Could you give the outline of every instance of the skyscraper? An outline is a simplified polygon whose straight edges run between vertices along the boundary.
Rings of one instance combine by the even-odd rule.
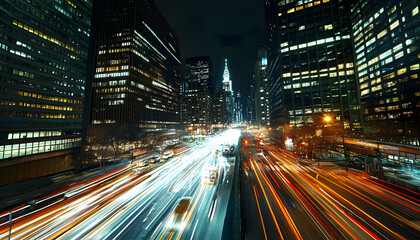
[[[213,101],[213,119],[214,119],[213,123],[216,124],[224,125],[227,123],[226,120],[227,119],[226,116],[226,92],[222,89],[220,89],[216,91],[215,94]]]
[[[255,124],[255,90],[254,86],[255,78],[255,69],[251,67],[249,75],[250,86],[249,93],[247,101],[247,111],[246,120],[249,125],[251,125]]]
[[[365,121],[364,129],[366,134],[374,137],[378,136],[391,140],[400,141],[410,144],[419,144],[420,101],[419,60],[420,32],[418,28],[420,24],[419,1],[385,0],[381,1],[375,0],[355,1],[352,8],[352,31],[358,76],[364,121]]]
[[[230,78],[230,75],[228,67],[227,59],[225,59],[225,65],[223,75],[223,79],[222,83],[223,89],[225,93],[225,103],[226,109],[225,114],[226,120],[226,124],[231,124],[235,122],[235,105],[234,94],[232,88],[232,82]]]
[[[185,76],[182,85],[181,99],[182,103],[182,122],[185,127],[203,127],[211,124],[213,85],[211,75],[212,70],[211,65],[211,59],[207,56],[203,56],[185,59]]]
[[[270,124],[270,118],[269,95],[270,90],[268,82],[267,73],[267,52],[265,47],[259,47],[257,50],[257,57],[254,66],[255,70],[254,85],[255,91],[254,89],[255,119],[255,124],[265,126]]]
[[[329,113],[334,115],[339,119],[343,120],[344,127],[357,131],[360,127],[360,108],[353,59],[349,13],[350,9],[348,1],[335,0],[305,1],[285,0],[281,1],[267,1],[266,6],[268,34],[268,60],[270,64],[267,73],[271,90],[272,123],[277,127],[286,127],[290,125],[298,125],[308,121],[312,121],[315,114]]]
[[[123,128],[128,126],[136,127],[144,131],[157,131],[174,129],[179,126],[180,118],[179,92],[180,88],[180,66],[178,42],[174,33],[153,2],[149,0],[129,1],[100,0],[98,4],[98,16],[99,22],[96,59],[95,63],[96,67],[93,84],[92,111],[89,131],[91,136],[105,128]]]
[[[240,91],[239,89],[236,95],[235,102],[235,122],[240,123],[243,121],[244,121],[243,116],[243,109],[241,97]]]
[[[92,2],[85,0],[62,1],[44,0],[33,1],[17,0],[5,0],[1,2],[0,15],[0,104],[0,185],[67,170],[73,168],[74,149],[81,145],[82,122],[83,105],[85,100],[85,85]]]

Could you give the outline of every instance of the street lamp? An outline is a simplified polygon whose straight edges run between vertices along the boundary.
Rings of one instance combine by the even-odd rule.
[[[324,119],[324,121],[328,123],[329,122],[331,121],[331,117],[329,116],[325,116]]]
[[[343,119],[341,119],[342,134],[341,135],[342,139],[343,151],[345,158],[345,168],[347,172],[348,170],[348,162],[349,154],[347,149],[345,145],[344,130],[345,132]],[[332,118],[329,116],[325,116],[324,119],[324,121],[328,123],[328,122],[332,121]]]

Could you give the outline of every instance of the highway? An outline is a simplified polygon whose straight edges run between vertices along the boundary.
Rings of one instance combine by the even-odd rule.
[[[347,172],[334,165],[318,168],[316,163],[303,161],[285,151],[272,146],[264,146],[267,152],[256,152],[257,142],[252,133],[247,135],[242,142],[245,146],[241,148],[241,178],[242,216],[245,239],[420,239],[420,195],[416,192],[399,191],[389,188],[378,180],[367,175],[354,171]],[[245,139],[249,144],[244,144]]]
[[[227,199],[229,198],[233,168],[235,157],[228,158],[215,151],[221,151],[221,144],[237,145],[241,132],[237,130],[228,130],[224,133],[209,138],[198,145],[194,144],[176,150],[174,157],[163,163],[154,164],[140,169],[136,169],[130,166],[97,178],[91,181],[74,185],[36,200],[41,203],[47,199],[55,199],[46,205],[35,209],[29,213],[14,218],[11,239],[220,239],[227,208]],[[209,184],[204,177],[209,168],[217,170],[217,177],[214,184]],[[2,222],[0,226],[0,239],[8,239],[9,222]],[[182,200],[188,203],[180,215],[177,208]],[[8,213],[0,213],[0,217]]]

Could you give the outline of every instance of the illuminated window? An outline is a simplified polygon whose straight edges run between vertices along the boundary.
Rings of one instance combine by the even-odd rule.
[[[369,93],[369,89],[368,89],[361,91],[361,96],[363,96]]]
[[[397,59],[403,56],[405,54],[403,53],[405,52],[401,51],[395,55],[395,59]]]
[[[418,64],[413,64],[415,65],[411,65],[410,68],[411,71],[418,70],[420,65]]]
[[[382,86],[380,85],[376,86],[371,88],[371,92],[374,92],[382,89]]]
[[[287,14],[295,12],[295,9],[293,8],[288,10],[287,9]]]
[[[392,30],[396,27],[399,26],[399,20],[396,20],[395,22],[391,24],[390,29],[391,30]]]
[[[368,66],[369,66],[377,62],[379,59],[380,58],[376,57],[368,61]]]
[[[383,53],[379,56],[380,60],[384,59],[391,55],[392,54],[392,50],[389,50]]]
[[[366,47],[367,47],[376,41],[376,40],[373,36],[373,38],[366,42]]]
[[[386,29],[382,31],[377,35],[377,38],[379,39],[384,36],[387,32],[387,29]]]
[[[328,24],[330,25],[324,25],[324,30],[332,30],[333,28],[332,24]]]
[[[360,85],[360,89],[363,89],[368,87],[370,85],[367,83],[363,83],[365,84]]]
[[[397,75],[400,75],[406,73],[406,68],[402,68],[402,69],[397,70]]]
[[[298,11],[302,9],[303,9],[303,5],[301,6],[296,7],[296,11]]]
[[[416,15],[419,11],[419,7],[418,6],[412,10],[412,16]]]

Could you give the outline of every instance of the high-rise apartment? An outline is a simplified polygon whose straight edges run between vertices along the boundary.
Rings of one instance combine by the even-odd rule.
[[[151,0],[128,1],[102,0],[98,2],[98,14],[99,24],[97,36],[97,48],[95,63],[95,72],[92,90],[92,108],[89,135],[94,136],[96,131],[100,131],[105,128],[123,128],[128,126],[137,127],[141,130],[148,131],[174,130],[179,126],[180,118],[179,92],[180,88],[180,66],[178,42],[174,32]]]
[[[418,145],[420,121],[420,83],[419,79],[420,69],[419,63],[420,49],[420,24],[419,1],[385,0],[364,0],[362,1],[354,1],[352,8],[352,31],[355,55],[362,107],[363,116],[365,122],[364,127],[365,133],[373,137],[377,136],[388,139]]]
[[[206,56],[190,58],[185,59],[185,69],[184,80],[182,84],[181,100],[182,102],[182,124],[186,127],[204,127],[210,125],[212,121],[211,121],[213,89],[213,85],[211,77],[212,68],[210,58]]]
[[[46,0],[30,1],[20,0],[5,0],[1,2],[0,15],[0,163],[0,185],[67,170],[73,167],[74,150],[81,145],[82,121],[83,106],[85,99],[85,91],[86,69],[92,5],[91,1],[85,0],[60,1]]]
[[[298,126],[304,122],[313,121],[313,115],[327,113],[335,115],[339,119],[343,120],[344,127],[357,131],[360,127],[360,107],[353,58],[350,22],[350,10],[348,1],[336,0],[327,0],[311,1],[284,0],[280,1],[266,1],[268,45],[268,63],[267,73],[271,90],[270,98],[272,110],[271,121],[276,128],[294,125]]]

